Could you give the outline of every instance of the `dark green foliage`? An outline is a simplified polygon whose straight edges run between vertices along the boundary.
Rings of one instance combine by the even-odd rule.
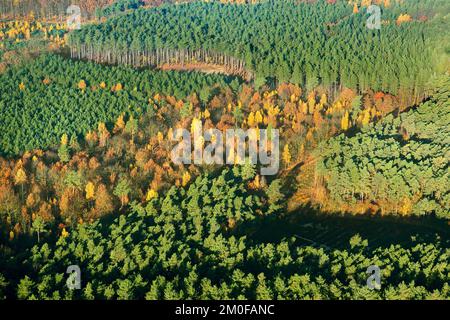
[[[270,203],[269,210],[270,212],[274,212],[282,208],[283,208],[284,196],[281,192],[281,180],[277,179],[272,182],[266,190],[266,194],[268,199],[269,205]]]
[[[235,78],[216,75],[208,75],[192,72],[137,71],[127,67],[106,67],[92,63],[74,62],[55,55],[43,55],[32,62],[19,67],[12,68],[0,76],[0,152],[7,155],[17,154],[26,150],[37,148],[45,148],[59,143],[59,139],[65,133],[70,137],[74,135],[82,136],[90,130],[96,128],[99,122],[112,123],[122,113],[138,114],[153,111],[153,104],[149,104],[149,99],[158,93],[184,98],[194,92],[199,93],[203,88],[218,85],[226,88]],[[119,83],[123,85],[123,90],[114,93],[110,88]],[[88,85],[85,90],[79,89],[78,84],[81,79]],[[100,89],[100,82],[105,82],[106,88]],[[50,84],[42,83],[44,79],[50,79]],[[20,90],[19,86],[23,82],[25,90]]]
[[[3,275],[0,272],[0,300],[2,300],[6,298],[6,295],[4,291],[8,284],[8,283]]]
[[[395,22],[400,13],[415,12],[434,15],[431,9],[445,5],[443,0],[435,0],[420,8],[409,2],[383,9],[382,19],[391,21],[379,30],[369,30],[366,26],[367,16],[363,8],[359,14],[352,14],[352,6],[345,1],[339,1],[335,4],[329,4],[324,0],[314,4],[285,1],[265,1],[256,5],[235,5],[215,3],[192,3],[173,6],[164,6],[147,10],[136,10],[127,15],[113,18],[102,24],[90,26],[72,34],[69,41],[74,48],[84,45],[96,51],[111,51],[118,56],[128,51],[149,52],[158,48],[187,49],[204,49],[227,54],[244,60],[249,68],[256,73],[258,86],[264,83],[264,78],[275,77],[281,81],[291,81],[311,89],[320,83],[326,86],[344,85],[362,91],[369,88],[396,93],[401,89],[418,95],[423,92],[424,83],[432,73],[436,59],[431,59],[431,48],[436,49],[437,43],[430,38],[445,34],[437,31],[442,29],[443,24],[440,20],[421,23],[417,21],[397,26]]]
[[[317,164],[318,173],[323,176],[331,198],[338,203],[355,203],[359,201],[376,202],[383,211],[405,214],[411,213],[421,215],[433,213],[440,217],[450,219],[450,185],[449,166],[450,142],[450,77],[444,77],[433,96],[418,107],[397,117],[390,115],[379,122],[363,128],[362,132],[350,137],[341,135],[323,144],[316,153],[321,159]]]
[[[117,0],[112,4],[103,8],[97,8],[96,11],[96,15],[98,18],[102,17],[106,17],[114,15],[125,12],[125,11],[133,9],[136,9],[144,5],[144,1],[142,0]]]
[[[368,243],[358,236],[353,237],[346,249],[333,250],[299,245],[295,239],[285,239],[277,243],[256,243],[246,236],[240,236],[238,230],[250,230],[257,217],[257,211],[266,212],[267,199],[247,191],[239,169],[230,170],[224,170],[218,177],[200,176],[186,189],[173,187],[165,196],[151,201],[145,208],[140,205],[133,205],[130,214],[117,216],[111,223],[96,222],[91,225],[79,225],[68,237],[36,246],[24,254],[26,258],[22,265],[29,271],[10,279],[9,286],[19,299],[94,299],[232,299],[237,298],[260,299],[380,299],[422,299],[426,298],[449,299],[450,293],[449,248],[438,240],[434,243],[413,242],[410,247],[397,246],[369,248]],[[380,291],[371,291],[366,286],[367,268],[375,263],[382,269],[382,286]],[[66,267],[75,264],[81,267],[82,290],[69,290],[66,286]],[[18,272],[5,267],[6,275]],[[3,263],[10,266],[10,260],[5,258]]]

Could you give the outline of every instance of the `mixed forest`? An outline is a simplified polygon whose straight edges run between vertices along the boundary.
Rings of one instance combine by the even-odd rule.
[[[450,8],[446,0],[419,1],[415,0],[226,1],[79,1],[84,17],[81,30],[67,29],[64,1],[24,1],[0,1],[0,299],[424,299],[450,299],[450,80],[448,18]],[[276,175],[261,176],[260,165],[175,164],[172,159],[174,129],[192,129],[200,123],[204,129],[278,129],[280,134],[280,169]],[[373,3],[382,8],[381,29],[367,29],[367,7]],[[82,289],[68,289],[66,268],[77,264],[82,271]],[[381,287],[374,290],[367,288],[367,267],[377,265],[382,271]]]

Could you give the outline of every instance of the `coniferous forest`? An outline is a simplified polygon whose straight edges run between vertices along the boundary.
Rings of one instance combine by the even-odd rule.
[[[150,1],[146,0],[0,1],[0,300],[323,300],[450,300],[450,43],[449,24],[450,4],[445,0],[390,0]],[[238,140],[226,140],[229,131],[253,132],[260,143],[254,148],[274,161],[278,170],[273,174],[264,174],[265,162],[252,162],[250,134],[244,141],[249,150],[240,158]],[[227,152],[214,151],[215,161],[195,162],[197,146],[202,149],[203,161],[208,147],[221,144]],[[71,4],[79,7],[80,28],[73,28],[67,9]],[[174,162],[174,150],[181,146],[188,149],[185,163]],[[380,281],[371,286],[368,270],[378,269]],[[80,270],[81,284],[67,269],[75,265]],[[197,128],[214,134],[197,136]],[[179,130],[190,138],[180,143]]]

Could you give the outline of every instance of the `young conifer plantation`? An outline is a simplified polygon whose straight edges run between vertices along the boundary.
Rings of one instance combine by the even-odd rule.
[[[274,0],[152,1],[146,0],[0,1],[0,300],[450,300],[450,62],[449,2],[445,0]],[[229,134],[248,133],[243,139],[229,139]]]

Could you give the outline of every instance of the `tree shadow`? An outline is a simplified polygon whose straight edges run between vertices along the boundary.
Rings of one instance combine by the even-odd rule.
[[[392,245],[400,245],[404,247],[410,247],[419,242],[433,242],[440,241],[444,247],[450,247],[450,227],[447,221],[430,216],[420,217],[383,216],[379,214],[370,214],[326,213],[310,206],[305,206],[291,213],[276,217],[265,217],[260,219],[258,226],[248,233],[248,239],[256,243],[276,243],[286,238],[294,237],[299,245],[308,245],[333,249],[340,249],[349,247],[349,241],[355,234],[359,234],[363,239],[367,239],[370,248],[385,247]]]

